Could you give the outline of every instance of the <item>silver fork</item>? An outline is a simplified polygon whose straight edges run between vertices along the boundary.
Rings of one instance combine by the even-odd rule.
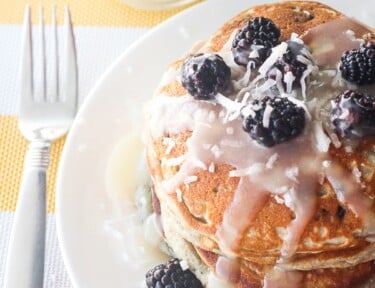
[[[49,155],[51,143],[65,134],[69,129],[77,110],[77,70],[74,39],[68,6],[65,11],[65,25],[64,29],[65,39],[64,58],[62,62],[63,72],[61,85],[59,81],[58,62],[59,59],[55,8],[52,9],[53,47],[53,56],[47,58],[54,61],[54,80],[47,84],[46,69],[46,45],[44,29],[43,8],[40,9],[41,55],[40,63],[42,68],[41,95],[36,95],[35,70],[33,66],[34,60],[32,54],[32,35],[30,17],[30,8],[28,5],[25,12],[22,53],[21,57],[20,86],[19,128],[24,137],[30,142],[25,159],[23,178],[9,244],[4,282],[6,288],[38,288],[43,287],[46,213],[46,173],[49,163]],[[52,91],[52,97],[47,97],[47,87]]]

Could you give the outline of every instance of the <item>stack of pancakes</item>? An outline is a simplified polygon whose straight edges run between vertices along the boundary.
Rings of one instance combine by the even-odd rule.
[[[375,245],[372,238],[374,234],[373,200],[375,196],[375,141],[370,138],[362,138],[354,144],[346,145],[345,139],[338,143],[331,139],[328,150],[315,155],[314,149],[293,148],[288,152],[289,162],[307,166],[318,157],[328,173],[307,174],[295,181],[300,187],[308,187],[313,190],[306,197],[277,194],[267,191],[259,196],[258,189],[279,184],[280,172],[291,168],[282,166],[282,154],[273,148],[259,148],[255,154],[265,153],[263,168],[274,172],[255,174],[265,185],[258,186],[252,183],[247,184],[248,193],[243,199],[238,195],[238,187],[245,181],[240,174],[230,173],[237,170],[231,164],[221,160],[220,155],[227,153],[238,153],[238,159],[253,156],[247,154],[247,148],[234,144],[226,151],[222,139],[228,140],[230,135],[240,142],[248,136],[240,127],[240,120],[233,120],[231,127],[215,127],[217,118],[224,117],[228,108],[219,104],[201,103],[191,97],[181,84],[181,66],[188,55],[199,53],[215,53],[221,55],[232,71],[232,82],[239,82],[246,71],[231,60],[231,43],[236,32],[253,17],[265,17],[272,20],[281,30],[281,41],[285,41],[297,34],[311,50],[321,70],[335,70],[343,51],[343,47],[335,47],[336,42],[326,43],[339,27],[336,35],[349,29],[356,38],[372,37],[370,29],[347,18],[338,11],[317,2],[294,1],[259,6],[246,10],[224,24],[207,42],[198,44],[183,58],[171,64],[147,109],[147,122],[146,143],[148,163],[153,182],[155,210],[159,212],[166,241],[178,257],[187,260],[191,268],[206,285],[211,272],[215,272],[218,278],[224,279],[229,287],[350,287],[375,287],[375,282],[371,285],[371,279],[375,272]],[[341,92],[340,87],[321,95],[333,99]],[[350,195],[343,196],[339,190],[349,186],[353,188]],[[192,156],[202,155],[203,151],[214,154],[209,159]],[[207,131],[210,136],[195,135]],[[236,93],[237,89],[232,87],[228,93]],[[297,193],[304,194],[304,188]],[[329,175],[338,181],[330,180]]]

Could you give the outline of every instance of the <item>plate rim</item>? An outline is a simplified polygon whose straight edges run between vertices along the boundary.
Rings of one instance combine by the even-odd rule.
[[[63,194],[63,186],[62,182],[65,166],[68,161],[68,152],[74,139],[78,124],[78,119],[84,114],[88,107],[100,94],[96,93],[99,89],[106,81],[111,74],[133,51],[150,37],[157,31],[162,30],[172,22],[176,21],[176,19],[187,17],[186,14],[194,13],[194,10],[199,9],[203,9],[202,7],[210,5],[215,1],[213,0],[208,0],[203,2],[199,2],[174,15],[161,23],[152,28],[125,49],[103,72],[90,90],[79,108],[71,127],[67,133],[65,142],[61,154],[56,177],[55,208],[56,230],[61,256],[70,281],[73,287],[80,287],[74,271],[73,270],[66,246],[64,244],[64,233],[61,222],[63,210],[61,206]]]

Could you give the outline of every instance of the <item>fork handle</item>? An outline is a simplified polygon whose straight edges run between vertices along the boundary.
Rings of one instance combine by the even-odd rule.
[[[26,154],[24,172],[14,220],[10,238],[4,283],[6,288],[43,288],[45,241],[46,207],[46,174],[49,163],[50,142],[35,141],[30,143]]]

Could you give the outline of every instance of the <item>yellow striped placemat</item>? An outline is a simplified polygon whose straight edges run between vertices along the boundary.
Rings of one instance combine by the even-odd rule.
[[[152,27],[182,10],[190,5],[181,8],[161,11],[147,11],[133,8],[121,2],[121,0],[66,0],[62,1],[50,0],[2,0],[0,3],[0,23],[8,23],[17,24],[22,23],[25,5],[30,5],[33,10],[37,10],[41,4],[45,7],[49,7],[56,6],[58,17],[58,23],[63,23],[63,14],[61,10],[67,5],[69,5],[71,12],[74,25],[96,26],[122,26],[145,27]],[[45,15],[46,23],[48,23],[50,18],[50,9],[45,9]],[[38,20],[37,13],[33,13],[32,18],[35,24]]]
[[[14,211],[16,207],[17,197],[20,186],[21,179],[23,171],[23,162],[27,147],[27,142],[20,133],[18,127],[18,120],[16,116],[2,116],[0,118],[0,185],[1,189],[0,196],[0,211]],[[56,180],[56,173],[61,153],[65,139],[65,137],[53,143],[51,150],[51,160],[48,172],[47,195],[47,206],[48,212],[53,212],[55,205],[54,189]]]

